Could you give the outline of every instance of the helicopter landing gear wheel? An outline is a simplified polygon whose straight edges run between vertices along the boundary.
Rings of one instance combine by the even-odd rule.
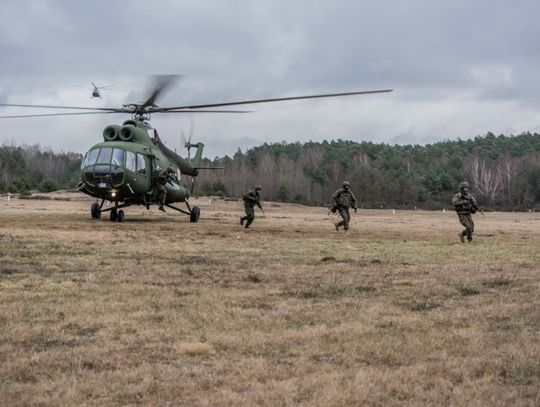
[[[196,206],[194,206],[191,211],[190,217],[190,221],[191,223],[195,223],[198,222],[200,215],[200,208]]]
[[[119,222],[120,223],[124,221],[124,212],[123,210],[119,210],[117,216],[117,222]]]
[[[117,209],[115,208],[113,208],[110,213],[110,221],[114,222],[117,221],[118,215]]]
[[[97,202],[93,202],[91,206],[91,217],[94,219],[100,219],[101,217],[101,211],[100,206]]]

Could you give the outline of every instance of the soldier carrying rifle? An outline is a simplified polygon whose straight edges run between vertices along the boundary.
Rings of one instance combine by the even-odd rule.
[[[466,228],[463,231],[459,233],[459,239],[463,244],[465,241],[465,235],[468,242],[472,242],[472,237],[474,230],[474,223],[471,215],[480,210],[476,200],[469,192],[469,184],[466,182],[461,182],[459,186],[461,190],[453,196],[452,203],[458,215],[460,223]]]
[[[263,190],[260,185],[256,185],[253,191],[250,191],[243,196],[244,206],[246,216],[240,218],[240,223],[242,226],[246,222],[244,227],[248,228],[254,220],[255,216],[254,207],[256,206],[264,213],[261,204],[261,197],[259,191]]]
[[[352,207],[357,212],[356,203],[356,199],[354,195],[350,189],[350,184],[348,181],[344,181],[341,188],[340,188],[332,195],[333,206],[330,210],[333,212],[339,211],[342,220],[334,224],[337,231],[341,225],[342,226],[346,232],[349,228],[349,223],[351,218],[349,210]]]
[[[155,172],[153,176],[154,186],[154,193],[156,201],[159,206],[159,210],[165,212],[164,206],[166,203],[167,188],[165,186],[168,181],[172,179],[172,174],[174,174],[174,171],[170,166],[167,170],[163,169],[159,169]]]

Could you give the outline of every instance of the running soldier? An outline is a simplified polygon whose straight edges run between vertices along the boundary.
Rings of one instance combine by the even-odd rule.
[[[250,191],[243,196],[244,205],[246,216],[240,218],[240,223],[242,226],[246,222],[244,227],[248,228],[254,220],[255,216],[254,207],[257,206],[262,211],[261,201],[260,203],[261,198],[259,193],[262,189],[262,187],[258,185],[254,186],[254,191]]]
[[[458,215],[460,223],[466,228],[463,231],[459,233],[459,239],[463,244],[465,241],[465,235],[468,242],[472,242],[474,229],[474,223],[471,215],[475,213],[479,208],[476,200],[469,192],[469,184],[466,182],[460,182],[460,191],[453,196],[452,203]]]
[[[352,207],[357,213],[356,203],[356,199],[354,195],[350,189],[350,184],[348,181],[344,181],[341,188],[339,189],[333,194],[332,199],[334,206],[339,213],[342,218],[340,222],[335,223],[336,230],[339,230],[339,226],[343,226],[345,231],[349,229],[350,216],[349,209]]]

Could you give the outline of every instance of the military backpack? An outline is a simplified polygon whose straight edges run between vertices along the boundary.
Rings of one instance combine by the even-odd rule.
[[[337,203],[341,206],[346,207],[350,207],[352,203],[352,197],[350,193],[348,192],[342,192],[339,196],[337,200]]]

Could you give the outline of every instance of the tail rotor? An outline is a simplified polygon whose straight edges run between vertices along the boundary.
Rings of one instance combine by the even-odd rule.
[[[197,147],[197,144],[192,144],[191,141],[192,137],[194,133],[195,125],[194,120],[192,115],[190,115],[189,118],[190,120],[188,133],[187,140],[183,128],[181,131],[181,141],[183,146],[187,149],[188,155],[188,160],[191,160],[191,157],[190,152],[192,147]]]
[[[181,131],[181,142],[183,146],[187,149],[187,159],[191,164],[191,148],[195,147],[196,148],[198,147],[198,143],[193,144],[191,141],[194,133],[195,126],[193,116],[189,114],[189,127],[187,139],[185,133],[183,129]],[[195,184],[195,176],[191,176],[190,187],[190,195],[192,195],[194,190]]]

